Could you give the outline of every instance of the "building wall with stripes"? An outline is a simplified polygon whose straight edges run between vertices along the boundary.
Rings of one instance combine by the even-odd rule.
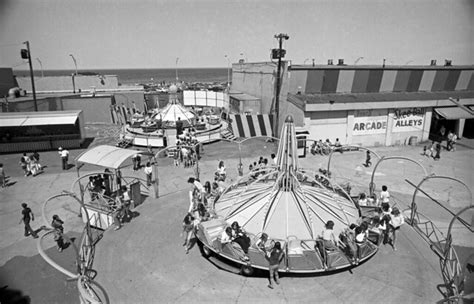
[[[334,93],[367,93],[390,92],[413,92],[426,91],[430,92],[445,91],[453,91],[474,90],[474,67],[463,69],[447,67],[440,67],[439,69],[427,68],[428,69],[418,68],[411,69],[357,68],[352,69],[347,67],[339,69],[333,67],[328,69],[320,68],[296,69],[290,70],[289,85],[289,93],[317,94]]]
[[[234,136],[244,138],[260,136],[273,136],[272,128],[273,122],[273,115],[245,115],[229,114],[230,121],[230,125]]]

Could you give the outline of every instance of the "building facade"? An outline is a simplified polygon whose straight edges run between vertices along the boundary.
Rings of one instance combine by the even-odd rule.
[[[430,140],[436,140],[453,130],[459,137],[473,135],[473,113],[470,107],[474,105],[474,66],[351,66],[343,65],[291,66],[285,65],[283,70],[280,112],[280,123],[289,113],[293,116],[297,125],[309,131],[309,138],[335,141],[336,137],[344,144],[357,144],[370,146],[385,145],[397,145]],[[233,80],[232,89],[251,94],[257,91],[253,86],[249,91],[237,76]],[[272,86],[268,84],[260,89],[271,88],[264,94],[270,95],[275,92],[274,88],[275,76],[273,72]],[[249,63],[245,70],[257,75],[260,64],[253,66]]]

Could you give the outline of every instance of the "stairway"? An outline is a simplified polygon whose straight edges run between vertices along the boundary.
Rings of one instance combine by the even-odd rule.
[[[231,141],[233,141],[238,138],[232,133],[234,132],[232,132],[227,129],[226,129],[222,131],[221,132],[221,137],[225,139]]]

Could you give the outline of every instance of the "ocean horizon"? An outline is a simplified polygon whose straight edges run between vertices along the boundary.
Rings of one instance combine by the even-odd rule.
[[[153,82],[156,83],[163,82],[172,82],[176,81],[176,69],[172,68],[155,69],[151,68],[149,69],[89,69],[85,70],[79,69],[77,73],[96,73],[102,75],[116,75],[120,84],[125,85],[145,84]],[[227,82],[227,68],[179,68],[177,69],[179,81],[192,82]],[[69,76],[75,73],[75,70],[68,69],[64,70],[43,70],[44,76]],[[14,70],[13,75],[21,77],[25,77],[29,76],[29,70]],[[34,70],[35,77],[41,77],[41,70]]]

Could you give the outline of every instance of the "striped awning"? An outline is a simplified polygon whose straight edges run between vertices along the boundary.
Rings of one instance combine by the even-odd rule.
[[[244,138],[260,136],[269,136],[273,137],[272,127],[273,123],[273,115],[266,115],[262,114],[258,115],[249,115],[231,114],[230,117],[232,130],[235,136]]]

